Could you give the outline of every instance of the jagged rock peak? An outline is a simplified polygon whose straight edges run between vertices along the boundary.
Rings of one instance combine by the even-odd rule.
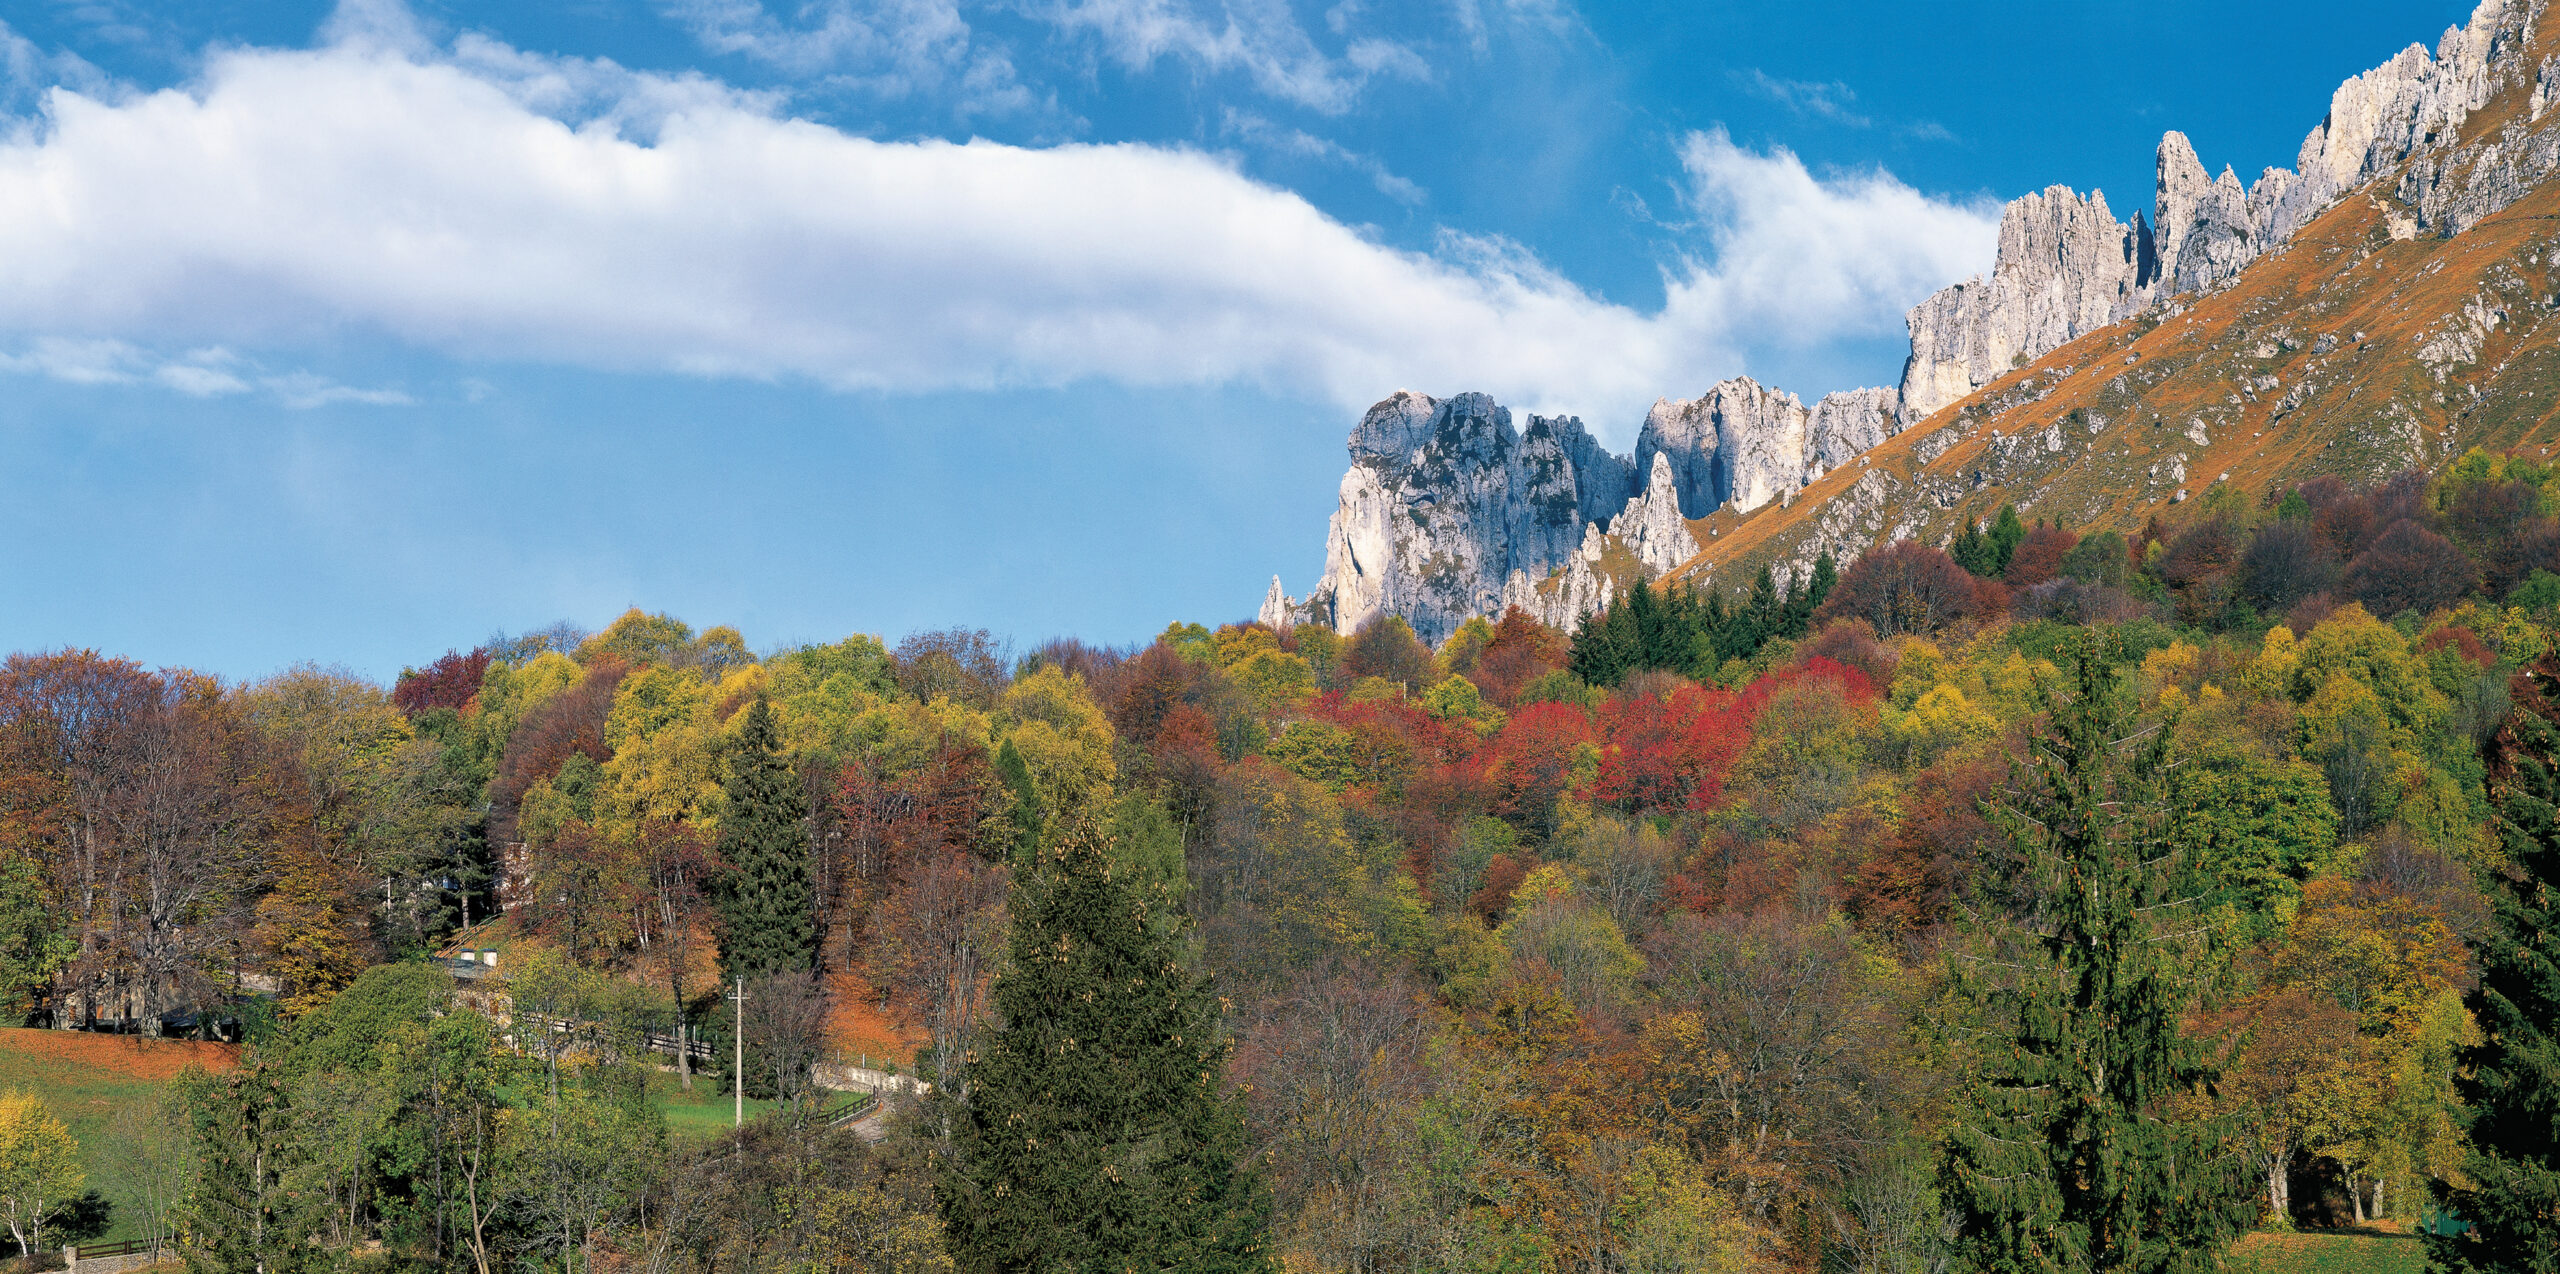
[[[1652,458],[1646,490],[1627,501],[1623,509],[1610,524],[1609,531],[1630,549],[1650,577],[1666,574],[1695,556],[1700,548],[1682,513],[1669,456],[1658,451]]]
[[[1526,432],[1513,429],[1511,413],[1484,393],[1466,393],[1443,400],[1403,390],[1366,411],[1349,439],[1350,459],[1329,531],[1325,576],[1303,602],[1279,592],[1265,599],[1260,617],[1276,626],[1319,621],[1348,634],[1383,614],[1400,614],[1425,638],[1436,643],[1470,616],[1497,613],[1510,575],[1517,571],[1542,580],[1575,552],[1589,525],[1619,512],[1636,493],[1629,462],[1606,451],[1575,417],[1530,417]]]
[[[2508,74],[2534,75],[2533,68],[2509,67],[2542,0],[2483,0],[2467,25],[2447,30],[2433,56],[2417,44],[2336,89],[2327,115],[2301,146],[2295,170],[2270,168],[2246,188],[2232,170],[2212,177],[2183,133],[2166,133],[2156,153],[2153,215],[2118,224],[2096,192],[2084,199],[2062,185],[2022,197],[2006,207],[1993,271],[1934,293],[1906,315],[1913,344],[1901,386],[1904,423],[1927,417],[2005,373],[2086,333],[2148,309],[2170,294],[2217,289],[2347,192],[2417,154],[2451,146],[2458,128]],[[2423,224],[2448,235],[2507,204],[2560,157],[2535,153],[2536,174],[2518,175],[2510,164],[2471,164],[2454,183],[2443,166],[2412,165],[2397,196],[2421,210]]]
[[[2129,316],[2147,304],[2159,257],[2150,226],[2139,217],[2129,224],[2114,218],[2101,191],[2084,197],[2058,184],[2012,202],[2004,209],[1993,273],[1945,288],[1909,311],[1906,320],[1912,343],[1901,387],[1901,422],[1911,424],[1966,396],[2015,367],[2078,336]]]
[[[1657,400],[1640,431],[1635,459],[1638,470],[1649,471],[1657,457],[1669,457],[1684,516],[1701,519],[1728,503],[1746,512],[1798,489],[1899,430],[1898,392],[1884,387],[1831,393],[1809,410],[1792,394],[1762,386],[1747,376],[1719,382],[1698,398]]]
[[[1599,566],[1609,540],[1624,545],[1650,573],[1668,573],[1699,551],[1687,522],[1729,502],[1745,510],[1787,495],[1892,433],[1896,425],[1896,390],[1866,389],[1833,394],[1809,409],[1792,395],[1734,377],[1693,400],[1663,400],[1648,415],[1634,460],[1608,452],[1575,417],[1529,417],[1527,429],[1514,432],[1509,411],[1482,393],[1439,399],[1403,390],[1366,411],[1349,438],[1350,464],[1329,529],[1326,573],[1304,601],[1293,600],[1275,583],[1258,614],[1275,627],[1318,621],[1347,634],[1382,614],[1400,614],[1425,638],[1437,642],[1466,619],[1518,603],[1547,621],[1570,626],[1584,611],[1605,605],[1615,585]]]

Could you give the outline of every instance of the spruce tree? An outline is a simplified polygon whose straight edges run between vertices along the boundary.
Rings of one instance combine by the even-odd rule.
[[[1802,637],[1810,631],[1812,616],[1837,584],[1838,574],[1833,556],[1827,553],[1818,557],[1807,582],[1793,590],[1787,600],[1783,636]]]
[[[1238,1095],[1228,1086],[1220,1004],[1204,978],[1184,967],[1183,925],[1159,923],[1175,906],[1166,887],[1120,865],[1089,823],[1060,828],[1053,819],[1033,866],[1016,880],[1009,962],[991,992],[999,1020],[966,1059],[964,1097],[937,1180],[950,1253],[962,1274],[1094,1274],[1178,1270],[1193,1274],[1265,1274],[1275,1268],[1267,1247],[1267,1187],[1250,1165]]]
[[[189,1097],[198,1167],[183,1208],[186,1219],[183,1255],[190,1274],[291,1274],[320,1263],[310,1242],[313,1214],[288,1186],[290,1133],[288,1105],[273,1065],[259,1061],[226,1076],[188,1076],[182,1089]]]
[[[729,763],[717,847],[728,868],[720,893],[725,926],[719,956],[725,980],[740,978],[753,982],[775,974],[807,972],[816,966],[816,936],[809,869],[805,793],[793,767],[781,751],[778,728],[769,705],[761,699],[751,706]]]
[[[2013,504],[2003,504],[1987,537],[1995,569],[1990,573],[1995,577],[2005,572],[2013,560],[2016,550],[2027,534],[2027,529]]]
[[[2137,731],[2120,700],[2116,668],[2084,633],[2069,650],[2071,697],[2046,703],[2053,719],[2019,767],[2000,821],[2018,850],[2036,906],[2032,937],[1999,968],[1984,995],[1991,1031],[1968,1078],[1969,1102],[1941,1145],[1940,1186],[1958,1227],[1953,1246],[1964,1265],[1998,1274],[2085,1274],[2090,1271],[2171,1271],[2208,1268],[2244,1222],[2245,1196],[2218,1123],[2172,1119],[2171,1103],[2208,1088],[2219,1076],[2203,1042],[2183,1036],[2180,1020],[2190,998],[2150,917],[2169,905],[2177,849],[2162,839],[2169,726]]]
[[[1004,816],[1008,842],[1004,845],[1007,864],[1020,871],[1032,861],[1042,820],[1042,804],[1025,760],[1021,756],[1012,739],[1008,737],[1001,743],[993,761],[994,772],[1009,799]]]
[[[1987,578],[1999,573],[1997,553],[1980,527],[1968,520],[1963,529],[1950,546],[1949,552],[1954,561],[1969,573],[1979,578]]]
[[[2461,1232],[2428,1235],[2431,1267],[2466,1274],[2553,1274],[2560,1269],[2560,735],[2554,691],[2560,660],[2546,658],[2532,672],[2515,712],[2490,746],[2491,792],[2508,867],[2485,879],[2495,921],[2477,949],[2480,977],[2465,999],[2482,1032],[2482,1043],[2465,1049],[2453,1083],[2466,1108],[2470,1148],[2462,1165],[2467,1187],[2437,1180],[2434,1194]]]

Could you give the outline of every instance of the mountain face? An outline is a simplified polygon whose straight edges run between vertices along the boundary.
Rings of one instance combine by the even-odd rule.
[[[1259,618],[1278,627],[1316,621],[1348,634],[1383,614],[1401,614],[1425,640],[1440,641],[1468,618],[1516,605],[1567,628],[1636,579],[1676,569],[1699,550],[1688,523],[1721,507],[1755,508],[1793,491],[1893,433],[1898,419],[1892,390],[1861,390],[1830,396],[1808,410],[1792,396],[1737,377],[1696,399],[1658,402],[1647,417],[1633,459],[1609,453],[1576,418],[1529,417],[1526,429],[1514,431],[1511,413],[1481,393],[1440,400],[1402,390],[1369,409],[1350,435],[1350,461],[1329,530],[1325,575],[1305,600],[1290,599],[1276,577]]]
[[[2270,168],[2245,187],[2229,168],[2212,177],[2182,133],[2166,133],[2156,152],[2153,210],[2119,222],[2101,194],[2054,186],[2008,204],[1991,273],[1945,287],[1908,312],[1911,348],[1899,387],[1837,392],[1812,405],[1741,377],[1651,408],[1631,459],[1611,455],[1574,419],[1531,418],[1526,432],[1482,394],[1442,400],[1401,392],[1372,408],[1354,431],[1322,580],[1299,602],[1274,581],[1260,618],[1276,625],[1322,621],[1347,634],[1381,614],[1399,613],[1435,643],[1467,618],[1514,604],[1568,629],[1640,578],[1672,574],[1739,585],[1766,565],[1784,587],[1826,552],[1846,561],[1873,544],[1912,536],[1940,543],[2005,500],[2093,529],[2129,529],[2206,481],[2291,481],[2325,472],[2363,478],[2545,433],[2560,398],[2560,356],[2541,324],[2559,305],[2560,240],[2544,230],[2560,212],[2560,66],[2560,34],[2545,32],[2548,0],[2483,0],[2468,23],[2341,84],[2289,170]]]

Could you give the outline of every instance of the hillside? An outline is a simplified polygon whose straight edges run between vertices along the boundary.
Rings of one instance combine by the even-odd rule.
[[[177,1187],[177,1133],[159,1099],[171,1081],[190,1066],[217,1073],[233,1068],[240,1052],[235,1046],[80,1032],[0,1028],[0,1092],[23,1090],[38,1095],[78,1140],[88,1187],[110,1205],[101,1239],[141,1238],[150,1234],[148,1197],[156,1188],[165,1200]]]
[[[2431,188],[2555,143],[2560,116],[2544,109],[2542,76],[2515,76],[2465,121],[2452,149],[2408,161],[2340,201],[2221,286],[2083,335],[1977,390],[1779,501],[1742,513],[1729,506],[1691,524],[1701,550],[1675,575],[1741,586],[1765,565],[1796,579],[1824,552],[1844,557],[1899,537],[1941,544],[2005,502],[2080,530],[2132,530],[2219,482],[2251,494],[2325,472],[2361,482],[2413,465],[2430,468],[2470,448],[2548,447],[2560,433],[2560,348],[2554,348],[2560,193],[2549,180],[2451,235],[2422,232],[2426,209],[2401,199],[2400,191]],[[2534,13],[2530,45],[2509,64],[2537,65],[2560,45],[2547,12]]]

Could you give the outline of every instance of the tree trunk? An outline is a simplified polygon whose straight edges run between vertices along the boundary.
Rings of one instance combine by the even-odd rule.
[[[2384,1189],[2387,1178],[2378,1175],[2374,1185],[2372,1215],[2377,1221],[2386,1215]]]
[[[2288,1178],[2287,1169],[2289,1156],[2279,1155],[2272,1162],[2267,1174],[2267,1185],[2272,1220],[2280,1224],[2288,1220],[2289,1214],[2287,1194]]]
[[[2358,1174],[2349,1171],[2347,1179],[2355,1221],[2360,1226],[2367,1221],[2361,1184]]]

